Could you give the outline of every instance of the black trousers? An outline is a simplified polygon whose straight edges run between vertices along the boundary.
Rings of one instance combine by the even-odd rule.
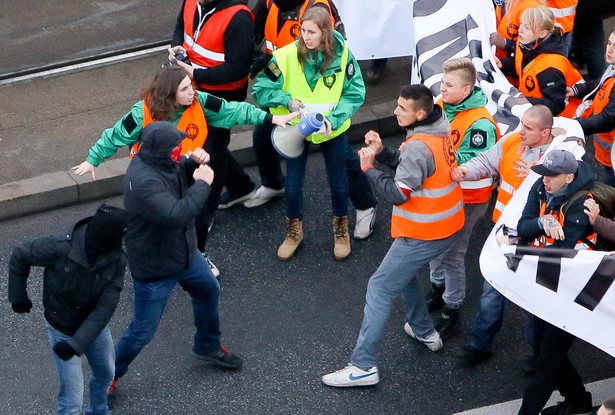
[[[533,329],[533,342],[532,346],[537,359],[537,369],[525,390],[521,407],[518,413],[520,415],[539,415],[556,387],[568,403],[573,405],[592,407],[591,394],[587,392],[579,375],[567,356],[569,350],[573,343],[575,337],[571,334],[552,325],[533,315],[532,319]]]

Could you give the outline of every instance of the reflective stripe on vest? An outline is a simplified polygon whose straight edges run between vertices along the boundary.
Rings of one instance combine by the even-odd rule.
[[[555,18],[555,22],[560,24],[562,26],[564,33],[572,32],[575,17],[578,0],[548,0],[547,5],[553,13]]]
[[[208,133],[208,129],[203,109],[196,95],[193,103],[187,107],[179,119],[176,126],[178,130],[186,132],[188,135],[182,142],[182,154],[186,154],[193,151],[197,148],[202,148],[207,138]],[[155,121],[152,116],[150,110],[145,101],[143,101],[143,118],[142,127],[144,128],[150,123]],[[140,142],[138,141],[131,146],[130,153],[130,159],[140,150]]]
[[[499,140],[500,134],[499,128],[491,115],[485,107],[478,107],[458,112],[450,122],[451,126],[451,141],[455,152],[457,152],[467,134],[468,130],[473,123],[481,119],[486,119],[494,125],[496,134],[496,140]],[[478,181],[470,182],[464,181],[460,183],[464,197],[464,204],[477,204],[486,203],[491,197],[493,180],[492,177]],[[444,109],[444,104],[441,98],[437,104]]]
[[[318,79],[313,91],[309,86],[302,68],[297,58],[297,42],[292,43],[277,50],[273,54],[284,79],[282,90],[287,93],[294,99],[300,100],[305,107],[304,115],[316,110],[326,116],[334,110],[342,95],[346,69],[349,53],[346,40],[340,60],[340,70],[329,76],[324,76]],[[349,117],[338,129],[332,131],[331,135],[325,138],[323,132],[317,132],[306,137],[307,140],[317,144],[333,139],[347,130],[352,123]],[[274,115],[289,114],[287,107],[279,106],[269,110]],[[296,119],[290,122],[294,125],[300,121]],[[332,83],[329,87],[325,85],[325,80]]]
[[[271,0],[267,1],[268,12],[264,30],[265,51],[271,55],[274,51],[295,41],[300,34],[300,21],[306,9],[316,4],[323,4],[328,7],[331,18],[332,27],[335,27],[335,21],[331,11],[331,6],[327,0],[311,0],[305,1],[297,13],[296,19],[287,19],[278,31],[279,16],[280,12],[278,6],[274,4]]]
[[[427,145],[433,154],[435,163],[435,172],[423,182],[421,189],[411,193],[407,201],[401,205],[393,207],[391,226],[391,234],[393,238],[406,237],[422,240],[434,240],[449,237],[462,228],[464,224],[463,196],[460,187],[450,178],[450,169],[457,164],[452,151],[452,146],[448,137],[438,137],[421,134],[417,134],[407,139],[406,143],[416,140],[420,141]]]
[[[611,131],[609,132],[605,132],[593,134],[595,154],[596,160],[603,165],[611,167],[612,165],[610,156],[611,152],[611,148],[615,137],[615,131]],[[590,110],[582,116],[585,118],[600,114],[606,105],[609,103],[610,95],[615,84],[615,77],[611,77],[606,79],[596,92],[591,103]]]
[[[502,144],[502,153],[499,168],[500,178],[500,182],[496,204],[492,216],[494,222],[497,222],[505,207],[512,197],[514,193],[524,180],[524,177],[517,177],[517,172],[514,168],[518,166],[514,162],[520,160],[525,146],[521,143],[521,138],[520,133],[516,132],[505,138]]]
[[[225,63],[224,35],[229,24],[235,14],[241,11],[247,11],[253,19],[252,11],[245,5],[239,4],[228,7],[215,12],[209,16],[198,32],[198,38],[194,38],[195,31],[194,22],[198,7],[197,0],[186,0],[184,6],[183,19],[184,25],[183,46],[192,65],[195,69],[212,68]],[[212,85],[208,84],[201,84],[197,85],[199,89],[229,91],[240,89],[246,85],[248,80],[246,73],[246,76],[234,81],[223,84]]]
[[[519,42],[517,42],[515,61],[516,72],[519,77],[519,90],[526,98],[543,98],[540,85],[538,84],[537,75],[547,69],[552,68],[558,69],[564,74],[567,87],[572,87],[575,83],[584,82],[582,75],[572,66],[568,59],[559,54],[547,53],[540,54],[523,68],[521,68],[522,62],[522,53],[519,46]],[[559,114],[553,114],[569,118],[573,117],[577,107],[581,104],[581,100],[575,97],[567,99],[565,109]]]

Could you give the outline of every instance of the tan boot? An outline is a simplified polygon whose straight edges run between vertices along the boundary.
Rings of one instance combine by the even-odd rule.
[[[277,255],[280,260],[285,261],[291,259],[294,255],[297,249],[301,243],[303,239],[302,220],[298,218],[291,219],[287,217],[287,225],[288,231],[285,239],[281,246],[279,247]]]
[[[335,243],[334,248],[334,255],[336,260],[345,260],[349,256],[351,251],[349,231],[348,230],[348,216],[341,217],[333,216],[333,230]]]

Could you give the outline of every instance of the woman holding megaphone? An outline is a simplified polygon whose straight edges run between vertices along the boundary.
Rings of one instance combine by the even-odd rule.
[[[348,229],[348,187],[345,166],[347,140],[345,134],[350,125],[350,118],[364,102],[365,88],[358,64],[341,34],[333,30],[329,13],[323,7],[313,7],[305,11],[301,19],[301,33],[298,40],[275,51],[269,64],[258,76],[252,90],[252,97],[263,107],[271,108],[271,113],[281,115],[300,108],[305,116],[317,112],[324,116],[324,124],[321,130],[307,136],[303,142],[303,148],[299,156],[286,160],[287,172],[285,190],[287,225],[288,231],[284,241],[278,250],[278,258],[283,261],[292,258],[303,239],[303,190],[309,145],[313,144],[320,145],[325,161],[327,178],[330,186],[333,216],[334,255],[337,260],[345,260],[350,254],[350,241]]]

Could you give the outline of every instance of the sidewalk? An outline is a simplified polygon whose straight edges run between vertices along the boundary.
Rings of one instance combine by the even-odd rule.
[[[4,220],[82,202],[113,196],[121,193],[123,175],[129,163],[127,149],[121,149],[115,157],[96,168],[97,180],[93,181],[89,176],[76,176],[70,172],[70,168],[84,160],[90,146],[94,144],[103,129],[110,127],[137,101],[140,88],[146,77],[154,72],[164,57],[154,56],[146,58],[16,85],[0,87],[3,99],[0,103],[0,161],[3,167],[0,171],[0,220]],[[350,143],[362,142],[364,134],[370,129],[377,130],[384,136],[401,132],[393,115],[399,88],[409,83],[409,58],[390,59],[383,81],[375,86],[368,86],[365,105],[355,114],[348,136]],[[244,165],[254,164],[255,160],[251,145],[251,127],[234,128],[230,148],[236,158]]]

